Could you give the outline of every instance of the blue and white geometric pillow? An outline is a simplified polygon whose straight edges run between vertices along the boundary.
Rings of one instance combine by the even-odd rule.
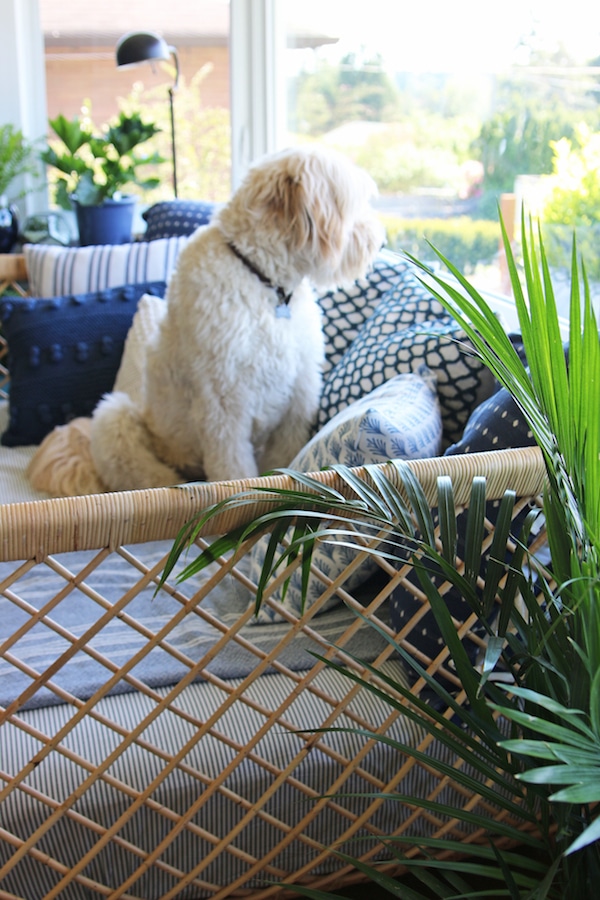
[[[425,366],[419,372],[397,375],[367,395],[347,407],[331,419],[305,446],[289,467],[304,472],[315,472],[335,462],[351,467],[387,461],[394,458],[409,459],[420,459],[439,455],[441,451],[442,427],[435,377]]]
[[[346,288],[330,291],[320,297],[319,302],[323,315],[323,329],[325,337],[325,362],[323,370],[324,376],[339,362],[348,347],[357,335],[361,327],[377,308],[381,299],[392,288],[396,287],[407,308],[414,311],[413,320],[423,320],[436,313],[441,307],[415,277],[415,267],[398,253],[383,249],[379,253],[367,275]]]
[[[399,375],[342,411],[309,442],[288,467],[301,472],[313,472],[336,463],[352,466],[382,463],[394,458],[415,459],[439,455],[441,445],[442,429],[435,379],[425,368],[418,374]],[[334,580],[354,558],[357,551],[330,541],[318,544],[313,553],[312,564],[330,578]],[[301,574],[298,568],[291,577],[283,605],[298,616],[302,608]],[[250,554],[248,575],[257,582],[260,575],[269,539],[267,535],[256,543]],[[376,563],[368,557],[345,582],[345,588],[352,590],[363,583],[377,568]],[[283,617],[272,607],[264,604],[253,622],[262,624],[282,621]],[[323,594],[324,583],[316,576],[311,576],[305,604],[309,606]],[[339,604],[341,600],[334,594],[319,612]],[[281,602],[281,590],[272,593],[274,601]]]
[[[399,289],[394,287],[380,302],[376,312],[366,321],[340,361],[325,377],[317,420],[318,429],[348,405],[396,375],[417,370],[424,364],[435,374],[443,422],[445,447],[458,441],[473,409],[494,391],[494,380],[486,366],[475,356],[464,332],[453,318],[432,303],[427,320],[419,320],[425,310],[408,309]],[[413,316],[413,324],[407,324]]]

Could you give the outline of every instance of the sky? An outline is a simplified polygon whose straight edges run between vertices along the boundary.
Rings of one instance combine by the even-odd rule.
[[[518,49],[520,38],[535,31],[544,46],[552,48],[562,41],[579,66],[600,55],[600,5],[585,0],[529,0],[389,0],[289,0],[301,4],[302,16],[327,34],[340,35],[339,44],[326,50],[334,58],[359,46],[381,50],[389,68],[396,71],[502,71],[512,64],[527,62],[522,50]]]

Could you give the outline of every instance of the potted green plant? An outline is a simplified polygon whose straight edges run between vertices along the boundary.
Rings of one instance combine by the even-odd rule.
[[[0,253],[10,252],[18,237],[19,226],[17,209],[12,202],[25,192],[10,196],[10,189],[16,179],[21,176],[35,173],[35,155],[33,145],[24,138],[22,131],[9,124],[0,125]]]
[[[358,660],[376,681],[323,657],[322,661],[389,704],[416,722],[470,767],[464,772],[424,755],[423,763],[460,780],[468,793],[475,782],[482,798],[506,811],[506,821],[491,823],[487,815],[395,792],[384,799],[425,808],[431,815],[457,819],[487,835],[489,841],[468,846],[450,836],[444,838],[383,836],[377,839],[391,857],[415,874],[412,884],[389,876],[378,867],[338,854],[394,896],[414,900],[502,895],[517,900],[560,900],[593,896],[600,873],[600,535],[600,339],[584,267],[580,267],[574,242],[572,254],[569,357],[564,353],[553,287],[542,239],[522,225],[523,274],[517,268],[505,230],[504,241],[528,364],[525,368],[498,319],[478,291],[441,255],[452,277],[428,273],[427,284],[464,327],[478,353],[513,397],[542,451],[547,475],[543,511],[532,510],[525,518],[511,555],[504,557],[515,497],[508,491],[498,512],[496,533],[488,561],[480,572],[486,487],[479,478],[472,485],[463,559],[478,562],[461,572],[455,567],[457,535],[453,489],[447,478],[438,480],[439,542],[434,539],[434,525],[428,502],[407,464],[395,461],[404,490],[374,467],[367,484],[342,466],[336,469],[353,493],[348,499],[311,478],[291,471],[299,490],[271,490],[274,507],[220,540],[182,571],[181,580],[269,525],[273,530],[256,602],[274,570],[302,550],[302,565],[308,574],[314,539],[335,534],[364,548],[374,533],[386,532],[389,538],[374,551],[393,560],[399,546],[412,554],[422,591],[426,595],[469,702],[461,704],[402,647],[386,637],[416,674],[454,715],[446,718],[432,702],[414,695],[406,684],[384,678],[371,664]],[[484,660],[478,666],[467,655],[434,577],[439,572],[461,592],[489,636]],[[550,562],[537,558],[528,551],[528,536],[541,514],[547,531]],[[180,533],[166,570],[170,570],[212,512]],[[253,491],[218,503],[213,512],[222,513],[225,506],[256,502]],[[321,900],[335,895],[289,884],[295,893]],[[413,746],[391,742],[400,754],[421,758]],[[288,550],[281,551],[279,539],[290,528],[295,529]],[[365,737],[390,744],[390,738],[356,728]],[[411,854],[402,853],[403,841],[409,841]],[[500,669],[505,683],[491,677]]]
[[[115,122],[107,127],[104,133],[98,133],[87,116],[77,116],[70,120],[61,114],[49,122],[54,133],[62,143],[58,148],[50,143],[41,153],[41,160],[59,171],[55,181],[55,198],[58,205],[65,209],[75,208],[81,245],[126,243],[131,240],[133,215],[136,197],[126,190],[133,185],[145,191],[157,187],[160,182],[159,177],[140,175],[140,168],[163,162],[163,158],[156,152],[148,154],[137,152],[137,148],[148,141],[160,130],[151,122],[144,122],[138,112],[128,114],[121,112]]]

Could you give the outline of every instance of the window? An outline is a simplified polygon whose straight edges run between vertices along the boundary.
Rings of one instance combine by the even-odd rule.
[[[129,32],[155,31],[176,49],[180,72],[179,84],[174,99],[175,111],[178,181],[184,188],[179,195],[218,201],[225,200],[231,191],[230,166],[231,131],[229,94],[229,0],[172,0],[167,4],[153,0],[105,0],[101,3],[83,4],[77,0],[39,0],[40,17],[44,40],[48,117],[52,118],[61,113],[70,119],[85,109],[94,123],[101,124],[113,118],[120,109],[139,108],[162,129],[157,148],[168,161],[160,168],[164,183],[152,195],[153,200],[169,198],[172,194],[169,103],[167,90],[174,84],[175,70],[174,61],[117,68],[114,49],[120,37]]]
[[[483,6],[475,0],[431,0],[424,4],[390,0],[208,0],[174,0],[166,6],[156,0],[135,0],[86,5],[74,0],[38,0],[45,43],[48,113],[74,113],[87,98],[94,118],[104,119],[122,103],[142,102],[164,128],[164,156],[169,156],[167,88],[172,75],[167,65],[117,71],[113,60],[117,37],[129,30],[158,30],[178,49],[184,81],[176,100],[177,145],[183,195],[224,200],[254,158],[290,142],[319,140],[338,146],[371,171],[380,187],[380,207],[391,243],[424,256],[423,234],[487,288],[503,290],[506,286],[498,249],[497,202],[504,203],[509,228],[522,198],[533,212],[541,211],[557,262],[564,251],[564,228],[590,221],[590,249],[598,243],[594,230],[600,216],[600,114],[600,7],[573,0],[566,16],[563,6],[543,0],[506,0],[502,7]],[[585,197],[570,176],[577,167],[594,187]],[[19,85],[34,77],[36,67],[17,65]],[[162,195],[170,196],[170,171],[165,163]],[[12,97],[3,98],[9,121],[15,120]],[[36,2],[10,4],[15,15]],[[21,116],[27,116],[32,105],[21,100]],[[18,90],[29,100],[31,87]]]
[[[568,7],[545,0],[510,0],[495,6],[471,0],[429,0],[425,3],[372,0],[362,3],[315,0],[285,0],[288,47],[285,58],[288,91],[287,142],[317,140],[338,147],[374,174],[381,193],[379,204],[390,243],[423,257],[431,253],[424,235],[485,288],[501,291],[507,289],[506,273],[500,265],[497,205],[501,201],[509,228],[523,198],[529,210],[558,222],[573,218],[573,208],[582,201],[576,192],[551,195],[558,181],[548,178],[562,158],[563,183],[583,166],[596,187],[584,214],[600,218],[600,11],[578,0]],[[293,45],[300,13],[311,23],[315,44]],[[561,151],[553,144],[563,139]]]

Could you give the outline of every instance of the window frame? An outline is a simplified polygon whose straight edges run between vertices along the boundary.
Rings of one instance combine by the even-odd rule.
[[[46,89],[43,36],[41,30],[38,0],[0,0],[0,83],[10,86],[10,90],[3,91],[0,100],[0,121],[10,123],[32,142],[36,142],[46,133],[47,121]],[[45,187],[34,189],[35,182],[30,175],[17,180],[17,188],[26,192],[18,205],[27,215],[48,209],[48,193]],[[40,162],[40,174],[43,178],[44,171]]]
[[[282,58],[285,46],[285,28],[281,2],[274,0],[230,0],[230,97],[232,144],[232,188],[236,189],[252,161],[268,153],[273,152],[281,146],[286,113]]]

